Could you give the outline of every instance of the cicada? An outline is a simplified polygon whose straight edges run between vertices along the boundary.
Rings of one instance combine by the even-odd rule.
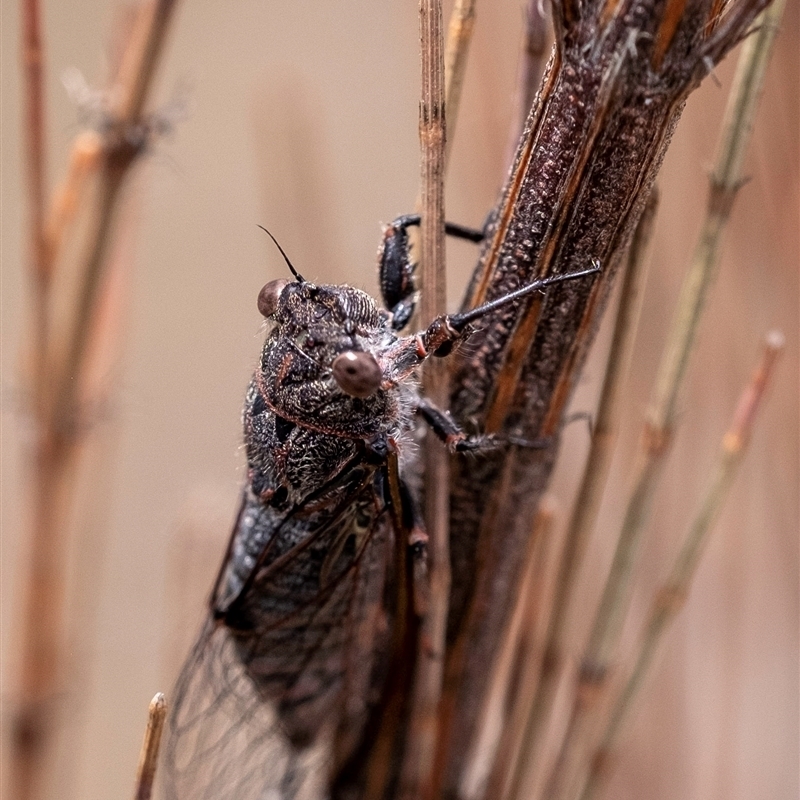
[[[249,477],[236,522],[210,601],[208,619],[178,681],[168,735],[164,780],[168,799],[254,800],[328,797],[357,755],[369,749],[371,734],[378,728],[392,676],[413,654],[409,645],[414,613],[409,575],[424,572],[425,538],[408,466],[420,419],[456,453],[504,446],[502,441],[465,435],[445,412],[421,396],[417,374],[427,357],[447,355],[472,333],[471,323],[488,312],[568,278],[586,278],[598,271],[599,265],[533,282],[473,310],[437,318],[416,334],[401,335],[414,303],[413,265],[408,256],[406,228],[420,220],[408,215],[387,228],[380,253],[380,280],[387,311],[361,290],[345,285],[318,285],[305,280],[285,258],[295,280],[274,280],[262,288],[257,304],[269,327],[258,366],[246,394],[243,419]]]

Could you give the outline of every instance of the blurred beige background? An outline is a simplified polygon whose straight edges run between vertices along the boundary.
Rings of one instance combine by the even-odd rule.
[[[284,274],[282,262],[256,223],[267,224],[308,279],[353,283],[374,293],[379,224],[411,209],[417,189],[417,22],[415,2],[204,1],[181,5],[157,91],[159,107],[185,86],[189,111],[172,135],[156,144],[133,182],[126,251],[132,259],[121,361],[110,376],[116,388],[113,405],[99,422],[82,483],[91,506],[77,513],[69,612],[69,691],[64,695],[60,766],[50,782],[52,798],[123,798],[130,795],[147,704],[156,689],[168,690],[202,613],[202,604],[229,533],[243,475],[239,420],[243,392],[262,343],[255,297],[264,281]],[[798,0],[789,0],[747,162],[750,181],[740,194],[685,395],[682,426],[657,499],[625,645],[629,647],[694,508],[741,387],[751,372],[763,333],[777,326],[787,335],[786,353],[748,455],[700,569],[688,606],[670,634],[627,735],[609,798],[790,799],[798,796],[798,55]],[[23,271],[17,10],[10,1],[2,6],[2,689],[4,716],[14,695],[18,606],[25,566],[21,391],[17,366],[29,312]],[[657,238],[621,437],[601,521],[606,534],[619,523],[630,465],[656,364],[685,266],[697,233],[732,65],[730,58],[690,101],[665,164]],[[448,189],[448,218],[479,226],[500,186],[522,19],[521,0],[478,3],[478,20]],[[65,69],[77,66],[94,86],[102,86],[115,5],[104,0],[45,4],[50,185],[60,177],[78,117],[58,78]],[[567,432],[553,493],[566,511],[587,446],[585,427],[574,424]],[[586,627],[611,554],[598,539],[587,559],[584,611],[576,615],[576,644]],[[468,245],[448,245],[453,306],[475,254]],[[602,367],[593,360],[572,407],[592,408]]]

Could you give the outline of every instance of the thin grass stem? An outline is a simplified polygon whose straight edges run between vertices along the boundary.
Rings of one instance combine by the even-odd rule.
[[[450,585],[449,522],[449,499],[445,491],[427,491],[425,498],[425,519],[429,541],[429,603],[420,625],[409,725],[401,777],[401,795],[408,798],[432,798],[434,793],[434,759],[439,726],[438,719],[444,663],[445,641]],[[424,291],[421,304],[423,319],[432,319],[444,312],[446,303],[444,221],[445,105],[444,43],[441,0],[423,0],[420,5],[420,30],[422,73],[419,129],[421,150],[421,262]],[[428,436],[424,448],[426,484],[432,487],[449,486],[449,456],[443,446],[432,436]],[[447,373],[443,362],[432,359],[425,367],[423,378],[426,395],[443,408],[447,399]]]
[[[164,694],[160,692],[154,696],[149,705],[147,724],[140,753],[136,781],[134,800],[150,800],[154,782],[162,733],[167,711],[167,704]]]
[[[608,772],[608,766],[615,746],[666,630],[685,602],[702,553],[714,524],[718,518],[747,447],[758,411],[773,374],[775,366],[784,344],[783,336],[776,331],[767,335],[760,362],[740,398],[731,425],[723,439],[721,450],[708,489],[666,581],[654,599],[646,626],[632,670],[625,685],[613,705],[598,745],[591,760],[588,778],[580,796],[582,800],[591,800],[600,788]]]
[[[743,46],[726,111],[719,154],[711,177],[707,213],[693,259],[684,281],[671,330],[660,365],[653,398],[645,427],[631,492],[610,569],[581,662],[577,690],[566,734],[545,791],[548,800],[568,797],[599,702],[607,691],[608,675],[629,601],[629,591],[637,550],[649,517],[649,511],[675,427],[679,396],[705,304],[719,259],[722,239],[736,195],[742,183],[741,167],[759,97],[769,53],[783,6],[783,0],[778,0],[762,14],[760,28]]]
[[[445,139],[444,165],[443,169],[445,176],[450,159],[460,105],[461,91],[466,70],[469,48],[474,27],[476,0],[456,0],[450,17],[444,55],[445,87],[445,104],[447,124],[447,135]],[[420,248],[418,232],[413,229],[410,232],[410,244],[413,259],[417,259]],[[421,213],[423,201],[420,193],[416,198],[414,209]],[[422,323],[415,313],[416,324],[428,324],[431,318],[422,316]],[[425,274],[420,276],[419,288],[425,290]]]

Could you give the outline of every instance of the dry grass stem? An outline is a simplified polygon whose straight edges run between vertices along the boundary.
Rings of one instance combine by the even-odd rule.
[[[83,410],[90,398],[87,357],[95,337],[102,333],[97,323],[110,300],[104,289],[114,213],[121,187],[130,167],[147,143],[148,127],[142,115],[175,1],[165,0],[143,6],[117,81],[111,94],[110,115],[105,134],[87,133],[78,136],[69,165],[67,181],[53,201],[46,221],[43,212],[31,220],[42,243],[37,253],[40,291],[36,294],[33,315],[37,322],[37,338],[30,350],[37,354],[29,381],[35,432],[30,455],[31,551],[22,615],[19,707],[14,722],[12,765],[12,794],[21,800],[36,796],[39,782],[46,769],[54,720],[52,703],[62,678],[63,611],[67,542],[67,520],[72,501],[75,471],[86,427]],[[77,301],[67,306],[61,296],[53,297],[50,287],[63,266],[56,260],[80,209],[80,217],[89,221],[90,233],[77,272]],[[30,124],[26,131],[29,153],[42,148],[42,116],[36,126]],[[96,192],[85,191],[91,173],[96,173]],[[41,185],[31,188],[42,208]],[[35,4],[30,3],[25,18],[35,14]],[[66,320],[56,327],[55,320]]]
[[[476,0],[456,0],[450,17],[444,57],[445,87],[445,104],[447,120],[447,134],[445,146],[445,171],[449,161],[452,148],[468,54],[474,26]]]
[[[743,184],[742,166],[763,83],[772,43],[776,34],[786,0],[776,0],[762,14],[756,23],[757,30],[743,44],[723,123],[720,150],[711,176],[707,213],[691,265],[683,284],[672,329],[659,370],[653,403],[648,418],[648,430],[645,437],[647,447],[658,452],[668,445],[677,410],[678,399],[709,289],[715,275],[721,249],[721,242],[736,195]]]
[[[658,190],[654,188],[634,234],[628,254],[612,340],[592,434],[589,453],[561,552],[542,659],[541,676],[535,699],[530,709],[527,726],[520,745],[524,756],[518,760],[511,792],[511,797],[519,797],[528,775],[535,769],[541,737],[550,715],[562,673],[564,640],[571,598],[588,541],[596,522],[618,433],[622,394],[621,389],[628,374],[646,280],[649,251],[658,203]]]
[[[637,549],[647,521],[651,504],[675,425],[677,402],[709,288],[719,257],[721,240],[741,179],[741,165],[758,99],[769,53],[783,6],[783,0],[778,0],[762,14],[759,30],[744,43],[727,108],[720,153],[712,176],[707,214],[693,260],[683,284],[676,314],[661,363],[630,496],[610,570],[581,663],[578,687],[567,731],[545,793],[547,799],[567,797],[573,777],[600,698],[607,689],[607,677],[628,605],[629,589]]]
[[[152,793],[162,733],[167,711],[167,704],[164,694],[159,692],[154,696],[149,705],[147,724],[140,753],[136,782],[135,800],[150,800]]]
[[[511,164],[540,83],[547,55],[548,33],[548,20],[543,0],[528,0],[525,12],[525,26],[522,49],[518,68],[512,117],[506,154],[505,163]]]
[[[520,746],[527,719],[526,712],[533,700],[539,677],[539,660],[535,651],[537,644],[538,624],[541,618],[545,585],[544,576],[551,544],[555,515],[552,500],[545,496],[537,512],[532,533],[527,543],[523,564],[523,573],[517,602],[493,672],[487,696],[488,711],[497,715],[500,731],[492,731],[494,738],[484,746],[485,771],[491,771],[488,775],[480,773],[481,783],[473,779],[474,786],[470,792],[464,792],[464,797],[504,798],[507,794],[509,781],[520,755]],[[482,721],[481,730],[485,736],[486,723]],[[475,771],[471,765],[467,778]]]
[[[25,0],[22,4],[22,50],[24,85],[23,95],[25,126],[24,144],[27,173],[28,224],[30,240],[29,247],[29,269],[35,303],[41,305],[47,296],[50,274],[47,267],[45,235],[46,160],[44,90],[43,86],[44,62],[41,28],[41,10],[38,0]],[[47,334],[46,327],[37,321],[32,327],[33,349],[32,371],[35,375],[43,368]]]
[[[450,584],[449,523],[449,503],[446,491],[427,491],[425,498],[425,519],[429,541],[428,545],[430,601],[421,621],[408,733],[401,778],[401,795],[410,798],[425,798],[433,795],[434,757],[436,750]],[[444,312],[446,303],[444,221],[445,97],[443,29],[441,0],[424,0],[420,5],[420,30],[422,71],[419,131],[421,150],[421,258],[423,293],[421,307],[422,319],[429,320]],[[424,447],[426,483],[431,487],[448,485],[449,476],[448,453],[433,436],[428,436]],[[423,381],[427,396],[443,408],[447,398],[447,375],[444,363],[434,359],[425,366]]]
[[[445,103],[447,126],[447,135],[445,139],[444,165],[443,170],[446,175],[452,149],[460,104],[461,91],[467,64],[470,43],[474,27],[476,0],[456,0],[450,17],[444,54],[445,96]],[[413,227],[410,233],[412,257],[416,257],[419,251],[419,237]],[[422,198],[420,194],[416,199],[414,207],[416,211],[422,211]],[[424,287],[424,275],[419,276],[419,289]],[[419,324],[419,315],[415,313],[415,319]]]
[[[590,762],[588,778],[580,796],[582,800],[589,800],[595,796],[608,772],[609,760],[664,634],[685,601],[702,552],[745,453],[759,407],[771,380],[776,363],[784,344],[783,335],[773,331],[766,339],[760,363],[740,398],[731,426],[723,439],[720,455],[707,491],[665,583],[655,597],[633,667],[624,687],[615,701],[599,743]]]
[[[143,116],[145,99],[153,81],[176,0],[158,0],[143,4],[139,12],[115,82],[110,94],[111,99],[106,133],[103,138],[103,152],[98,179],[98,190],[92,195],[94,207],[89,210],[93,226],[86,247],[79,283],[78,299],[69,325],[64,350],[53,355],[48,361],[58,367],[54,387],[59,401],[51,412],[60,418],[59,427],[73,425],[78,398],[77,389],[80,385],[101,287],[119,194],[131,166],[148,144],[148,122]]]

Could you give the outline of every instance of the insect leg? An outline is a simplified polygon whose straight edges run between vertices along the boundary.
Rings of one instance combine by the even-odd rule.
[[[464,312],[442,315],[434,319],[427,328],[415,334],[398,339],[383,352],[383,362],[390,367],[384,371],[384,382],[388,385],[396,385],[408,376],[431,356],[442,357],[447,356],[456,344],[471,335],[471,323],[488,313],[540,291],[556,283],[596,275],[601,269],[599,262],[595,259],[591,268],[559,274],[536,280],[514,291]]]
[[[447,235],[477,243],[483,242],[485,235],[484,230],[473,228],[456,223],[449,222],[445,222],[445,233]],[[417,214],[407,214],[397,218],[392,222],[391,226],[405,230],[409,227],[421,225],[421,215]]]
[[[407,228],[420,225],[420,214],[408,214],[397,218],[385,228],[378,256],[379,264],[379,282],[382,296],[385,306],[392,314],[392,325],[395,330],[400,330],[408,323],[414,311],[416,290],[414,275],[416,264],[411,258]],[[477,243],[484,239],[483,231],[452,223],[445,223],[445,234]]]
[[[492,440],[486,437],[474,436],[467,435],[457,424],[448,413],[439,408],[426,399],[420,399],[417,408],[417,412],[425,421],[435,435],[453,452],[468,452],[491,446]]]
[[[519,437],[509,434],[504,437],[504,440],[519,447],[538,449],[544,449],[552,445],[553,441],[553,437],[544,437],[533,439]],[[568,415],[564,420],[562,428],[575,422],[583,420],[586,421],[590,438],[593,434],[593,422],[591,413],[587,412],[576,412]]]
[[[552,437],[546,437],[535,439],[530,439],[509,435],[502,436],[470,435],[464,432],[453,420],[449,413],[440,409],[428,401],[423,399],[417,406],[417,411],[437,437],[453,452],[471,452],[494,449],[505,444],[510,444],[519,447],[537,449],[544,449],[552,445]]]

